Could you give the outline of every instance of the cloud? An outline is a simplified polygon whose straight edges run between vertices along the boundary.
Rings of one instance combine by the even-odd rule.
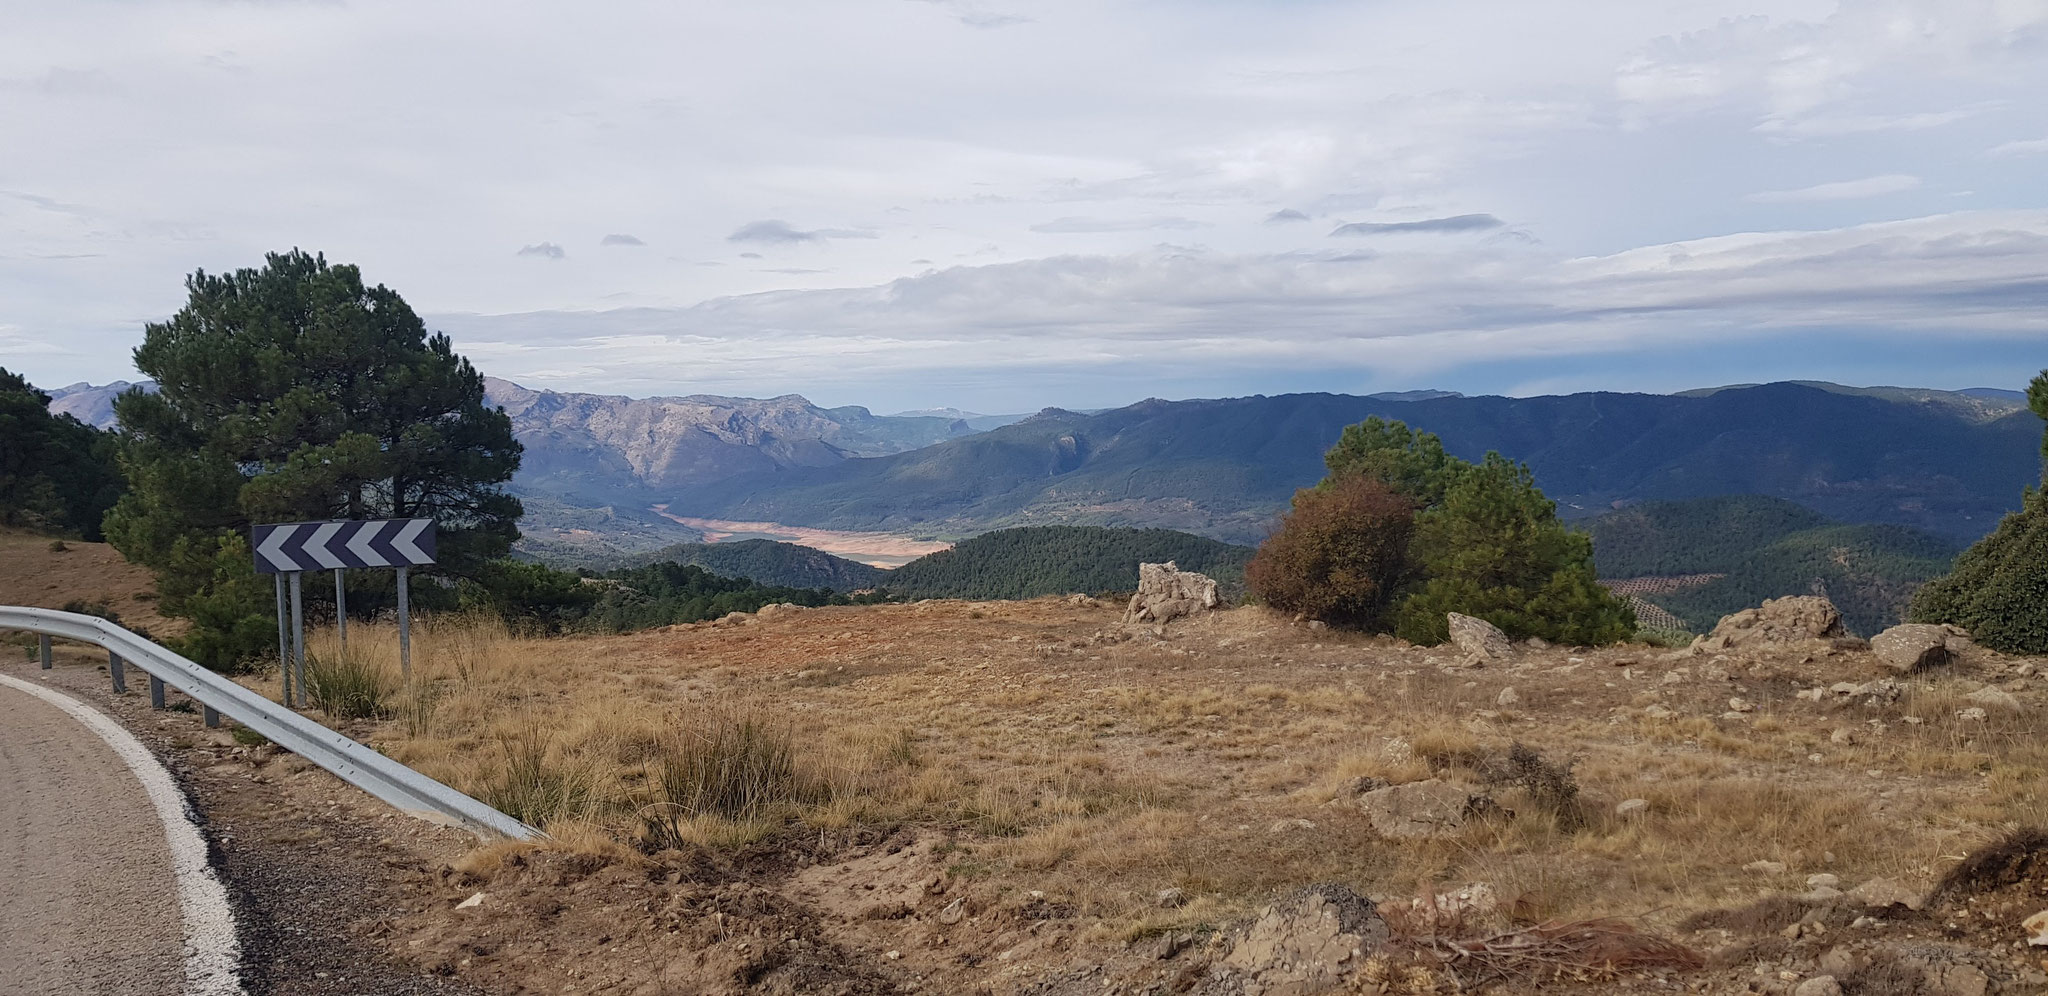
[[[961,24],[980,29],[996,29],[1018,25],[1034,23],[1034,19],[1023,15],[992,10],[974,0],[917,0],[921,2],[947,9]]]
[[[647,245],[642,239],[630,234],[607,234],[601,239],[600,246],[628,246],[637,247]]]
[[[1406,222],[1380,223],[1350,223],[1341,225],[1328,234],[1338,236],[1420,233],[1450,233],[1488,230],[1502,227],[1504,223],[1492,214],[1465,214]]]
[[[739,258],[748,259],[753,259],[757,260],[763,258],[762,254],[753,252],[743,252],[739,254]]]
[[[1912,190],[1922,185],[1919,177],[1902,174],[1885,174],[1856,180],[1825,183],[1797,189],[1758,192],[1749,195],[1744,199],[1757,203],[1790,203],[1860,199]]]
[[[799,230],[785,221],[770,219],[752,222],[743,225],[727,237],[727,242],[750,242],[770,244],[791,244],[832,239],[871,239],[879,237],[873,231],[846,229],[833,229]]]
[[[544,242],[536,244],[529,244],[517,251],[516,255],[521,256],[543,257],[552,260],[560,260],[566,257],[566,251],[560,246],[551,242]]]
[[[1001,379],[1014,394],[1106,370],[1140,370],[1125,387],[1141,392],[1142,378],[1252,377],[1259,371],[1317,372],[1369,369],[1410,379],[1474,362],[1607,355],[1821,332],[1934,340],[1946,336],[2039,343],[2038,318],[2048,299],[2048,210],[1951,214],[1826,230],[1733,234],[1588,257],[1520,245],[1352,256],[1342,252],[1238,254],[1183,249],[1114,256],[1073,256],[937,270],[872,286],[771,292],[716,299],[692,307],[614,312],[435,318],[469,352],[515,379],[520,365],[588,364],[641,377],[760,393],[797,385],[866,397],[904,385]]]
[[[1986,114],[2002,106],[2002,102],[1987,102],[1978,105],[1941,111],[1883,115],[1812,115],[1794,118],[1771,118],[1757,125],[1755,130],[1761,133],[1800,138],[1928,130]]]
[[[1987,150],[1985,154],[1991,157],[2017,157],[2041,155],[2048,155],[2048,138],[2008,141]]]
[[[1310,220],[1309,215],[1298,210],[1289,208],[1276,211],[1267,216],[1265,224],[1279,224],[1293,222],[1304,222]]]
[[[1074,217],[1070,216],[1031,226],[1032,231],[1043,233],[1103,233],[1154,230],[1186,230],[1207,227],[1201,222],[1181,217],[1103,218]]]

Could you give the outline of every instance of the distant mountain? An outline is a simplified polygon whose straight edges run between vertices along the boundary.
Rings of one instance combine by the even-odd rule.
[[[887,573],[880,585],[892,594],[918,598],[1020,599],[1052,594],[1122,592],[1136,590],[1138,563],[1174,561],[1181,569],[1209,574],[1231,596],[1243,592],[1243,570],[1253,550],[1186,533],[1160,529],[1117,529],[1097,527],[1049,526],[998,530],[961,542],[949,550],[933,553]]]
[[[102,429],[111,429],[117,424],[113,409],[114,399],[134,387],[152,393],[158,388],[154,381],[145,380],[137,383],[118,381],[98,386],[82,382],[59,388],[45,390],[51,397],[50,410],[56,414],[70,414],[81,421]]]
[[[1879,398],[1886,400],[1941,408],[1966,418],[1989,421],[2026,409],[2025,392],[1991,388],[1975,388],[1956,391],[1882,386],[1876,387],[1853,387],[1819,381],[1792,381],[1785,382],[1832,393]],[[1682,397],[1705,397],[1721,391],[1757,387],[1763,385],[1748,384],[1726,387],[1697,389],[1678,393]]]
[[[883,569],[833,556],[806,546],[761,539],[715,544],[691,543],[668,546],[630,558],[633,565],[673,562],[701,567],[717,575],[733,578],[748,578],[762,585],[809,589],[824,588],[844,593],[876,587],[890,572]]]
[[[1444,398],[1460,398],[1466,396],[1458,392],[1430,389],[1419,389],[1406,391],[1377,393],[1365,396],[1373,400],[1405,402],[1434,400]]]
[[[1852,631],[1866,637],[1901,621],[1912,594],[1924,582],[1947,572],[1962,543],[1909,527],[1883,524],[1848,525],[1831,521],[1793,502],[1745,494],[1676,502],[1650,502],[1609,513],[1591,521],[1597,566],[1604,581],[1723,574],[1714,580],[1692,579],[1676,584],[1643,587],[1641,597],[1675,614],[1694,632],[1706,632],[1724,615],[1785,595],[1823,594],[1838,605]]]
[[[1166,527],[1247,544],[1262,539],[1294,490],[1321,478],[1323,454],[1344,427],[1377,413],[1440,434],[1450,452],[1471,460],[1492,449],[1530,464],[1540,485],[1571,515],[1586,516],[1631,501],[1758,493],[1792,500],[1839,521],[1906,524],[1960,540],[1979,537],[2017,504],[2023,487],[2040,481],[2041,420],[2022,410],[1989,420],[1950,407],[1786,383],[1684,396],[1595,393],[1530,398],[1462,397],[1403,402],[1324,394],[1172,402],[1153,400],[1091,416],[1051,408],[1013,425],[891,456],[734,474],[721,480],[678,485],[666,497],[677,514],[848,529],[909,529],[963,536],[1006,526],[1050,523]]]
[[[891,418],[943,418],[963,422],[971,429],[977,432],[984,431],[1020,421],[1027,416],[1021,414],[1007,415],[986,415],[965,411],[955,408],[936,408],[895,413]]]

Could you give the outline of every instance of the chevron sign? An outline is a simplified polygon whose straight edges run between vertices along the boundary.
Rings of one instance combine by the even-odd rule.
[[[256,568],[259,573],[283,573],[346,568],[423,566],[435,563],[436,529],[431,518],[380,520],[354,520],[257,525],[251,529]]]

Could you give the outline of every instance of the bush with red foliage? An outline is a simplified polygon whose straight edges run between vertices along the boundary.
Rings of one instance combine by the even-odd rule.
[[[1268,605],[1344,627],[1378,629],[1395,598],[1402,594],[1414,575],[1407,553],[1416,511],[1413,500],[1395,492],[1378,479],[1362,475],[1348,475],[1298,492],[1278,531],[1263,543],[1245,571],[1248,589]]]

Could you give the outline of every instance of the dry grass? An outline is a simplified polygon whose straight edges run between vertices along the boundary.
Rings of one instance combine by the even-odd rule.
[[[1045,602],[826,608],[747,626],[703,625],[625,637],[525,640],[488,625],[443,619],[419,627],[413,686],[394,690],[374,738],[393,756],[587,847],[737,846],[780,834],[908,825],[951,837],[953,873],[1014,897],[1036,889],[1074,905],[1104,938],[1221,922],[1296,884],[1335,879],[1378,894],[1407,893],[1417,881],[1488,882],[1533,921],[1644,914],[1660,921],[1797,884],[1813,871],[1931,881],[1964,846],[2047,816],[2048,740],[2039,708],[1972,721],[1956,716],[1976,677],[1937,675],[1889,706],[1821,705],[1793,698],[1794,688],[1876,676],[1865,657],[1660,664],[1649,648],[1531,654],[1521,669],[1445,670],[1453,655],[1297,628],[1252,609],[1216,614],[1181,627],[1166,641],[1089,642],[1115,614]],[[1442,840],[1387,842],[1347,802],[1354,778],[1404,782],[1435,776],[1487,784],[1511,815]],[[395,676],[395,640],[387,627],[353,626],[349,650]],[[1165,887],[1185,890],[1188,905],[1162,910],[1151,898]],[[1759,704],[1745,719],[1721,718],[1733,694]],[[1777,878],[1743,870],[1763,858],[1787,863]],[[1647,799],[1647,814],[1621,819],[1613,804]],[[1508,685],[1521,697],[1511,710],[1495,704]],[[1644,718],[1653,703],[1676,715]]]

